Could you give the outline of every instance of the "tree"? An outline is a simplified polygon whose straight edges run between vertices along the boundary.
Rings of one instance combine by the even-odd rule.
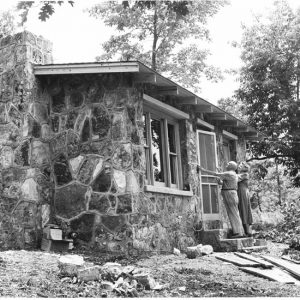
[[[40,10],[39,13],[39,18],[41,21],[45,21],[48,19],[54,14],[55,10],[55,6],[59,5],[60,7],[64,2],[68,2],[73,8],[74,2],[75,1],[23,1],[19,1],[17,5],[17,9],[21,11],[21,25],[23,25],[27,20],[28,15],[29,11],[32,7],[34,7],[38,6]]]
[[[299,147],[300,137],[299,93],[300,55],[300,23],[299,12],[295,14],[285,1],[276,1],[273,10],[265,21],[257,16],[255,24],[249,27],[244,27],[243,37],[241,43],[243,65],[240,74],[240,87],[236,95],[245,105],[249,123],[258,130],[264,132],[267,137],[263,142],[252,144],[251,149],[254,159],[276,158],[278,163],[283,163],[291,170],[291,174],[295,176],[296,183],[300,183],[300,179],[297,175],[300,164],[300,151]]]
[[[9,12],[8,11],[0,14],[0,38],[10,35],[15,33],[16,28],[15,23],[15,19],[13,15]]]
[[[246,123],[248,122],[248,116],[246,112],[246,107],[242,101],[235,96],[232,97],[222,98],[218,100],[217,105],[222,109],[231,114],[240,120]]]
[[[89,10],[91,16],[103,19],[106,25],[115,28],[116,32],[108,41],[103,44],[105,54],[98,57],[97,60],[109,60],[113,59],[122,60],[139,60],[156,70],[165,74],[178,81],[185,86],[194,87],[200,82],[201,75],[204,74],[210,79],[216,80],[220,78],[220,72],[205,62],[209,52],[200,48],[194,43],[189,42],[189,39],[195,39],[198,41],[209,40],[209,33],[207,27],[207,19],[217,13],[220,8],[226,4],[225,0],[174,1],[124,1],[121,3],[115,1],[111,1],[97,5]]]

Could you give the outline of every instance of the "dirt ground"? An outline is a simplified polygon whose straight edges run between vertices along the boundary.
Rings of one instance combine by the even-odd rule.
[[[205,256],[194,259],[187,259],[184,254],[179,256],[171,255],[158,255],[140,259],[130,259],[122,257],[94,256],[88,253],[83,253],[84,259],[100,265],[108,261],[115,261],[123,265],[130,265],[148,269],[157,282],[166,285],[161,291],[147,290],[141,288],[137,289],[139,297],[260,297],[264,296],[281,297],[300,296],[300,286],[278,283],[247,274],[239,270],[238,267],[218,260],[213,255]],[[100,282],[74,283],[70,280],[59,277],[58,260],[61,254],[36,251],[8,251],[0,252],[0,295],[7,297],[102,297],[103,292],[100,286]],[[280,256],[286,245],[269,243],[268,251],[263,252],[275,256]],[[119,297],[115,292],[110,292],[107,297]]]

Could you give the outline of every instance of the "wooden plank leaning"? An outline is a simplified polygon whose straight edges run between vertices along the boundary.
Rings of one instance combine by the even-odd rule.
[[[216,253],[212,256],[214,256],[218,259],[223,261],[228,262],[241,267],[260,267],[261,265],[259,263],[242,258],[237,256],[233,254],[225,253],[227,254]]]
[[[253,261],[260,264],[264,269],[270,269],[274,267],[274,265],[269,262],[266,261],[260,258],[259,257],[244,253],[235,252],[235,256],[236,255],[242,258],[247,259],[251,261]]]
[[[247,273],[264,278],[273,281],[289,284],[295,284],[299,285],[300,282],[296,279],[284,271],[278,268],[268,269],[264,269],[249,267],[240,267],[239,269]]]
[[[263,255],[259,256],[266,260],[277,266],[278,266],[286,270],[291,273],[295,277],[298,279],[300,279],[300,266],[294,263],[287,261],[284,260],[280,258],[277,258],[265,255]]]

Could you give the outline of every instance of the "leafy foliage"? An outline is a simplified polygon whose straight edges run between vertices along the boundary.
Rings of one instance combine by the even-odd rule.
[[[300,158],[299,143],[300,139],[299,104],[299,74],[300,34],[300,22],[299,13],[294,14],[286,1],[276,1],[275,5],[266,22],[258,18],[253,26],[244,28],[243,38],[241,44],[243,65],[240,75],[240,87],[237,95],[245,105],[250,124],[260,131],[266,133],[267,137],[263,142],[252,144],[251,149],[252,155],[257,158],[268,157],[276,157],[278,163],[283,163],[296,175],[300,166]],[[298,176],[294,183],[300,183]]]
[[[240,120],[246,122],[247,124],[248,120],[248,117],[246,113],[246,107],[240,99],[235,96],[231,97],[230,99],[230,97],[224,98],[219,99],[217,105],[222,109],[231,114]]]
[[[38,3],[35,1],[19,1],[17,7],[17,9],[21,11],[20,15],[21,17],[21,24],[22,26],[27,20],[28,14],[30,9],[34,6],[39,6],[40,9],[39,14],[39,18],[41,21],[45,21],[48,19],[54,14],[55,10],[55,6],[57,5],[61,6],[64,2],[68,2],[72,7],[74,5],[74,1],[39,1]]]
[[[285,202],[281,208],[281,211],[284,216],[283,221],[276,226],[270,226],[266,231],[266,227],[256,236],[259,238],[265,238],[277,242],[289,244],[290,248],[300,250],[300,213],[299,198],[297,199],[293,199],[287,202]]]
[[[8,11],[0,14],[0,38],[4,37],[8,35],[14,34],[16,29],[15,20],[14,16],[9,12]]]
[[[291,248],[296,248],[300,250],[300,206],[299,202],[300,194],[299,188],[295,188],[292,183],[292,178],[288,173],[286,167],[276,165],[275,159],[262,161],[251,162],[251,171],[250,182],[251,192],[258,194],[261,201],[261,211],[264,213],[280,212],[284,218],[277,224],[275,222],[269,223],[264,220],[259,224],[254,225],[255,230],[259,230],[258,238],[266,238],[276,242],[285,243],[289,244]]]
[[[202,50],[195,44],[187,41],[192,38],[198,40],[209,40],[209,33],[206,25],[208,18],[212,16],[218,12],[219,8],[227,3],[223,0],[203,0],[199,1],[135,1],[131,2],[125,1],[121,3],[114,1],[102,3],[95,6],[89,10],[91,16],[103,19],[106,25],[115,28],[117,34],[113,35],[108,41],[103,44],[104,55],[97,57],[98,61],[115,59],[124,61],[131,60],[139,60],[150,66],[155,70],[165,73],[175,80],[180,82],[185,86],[194,87],[200,82],[201,74],[204,73],[207,78],[217,80],[221,78],[220,71],[213,67],[206,64],[206,59],[209,54],[208,50]]]

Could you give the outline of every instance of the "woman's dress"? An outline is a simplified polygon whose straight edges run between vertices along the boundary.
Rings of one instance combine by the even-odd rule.
[[[239,204],[238,206],[240,215],[242,222],[242,224],[251,225],[253,222],[250,203],[250,198],[248,186],[249,174],[247,173],[242,173],[238,175],[239,180],[238,183],[238,192]]]

